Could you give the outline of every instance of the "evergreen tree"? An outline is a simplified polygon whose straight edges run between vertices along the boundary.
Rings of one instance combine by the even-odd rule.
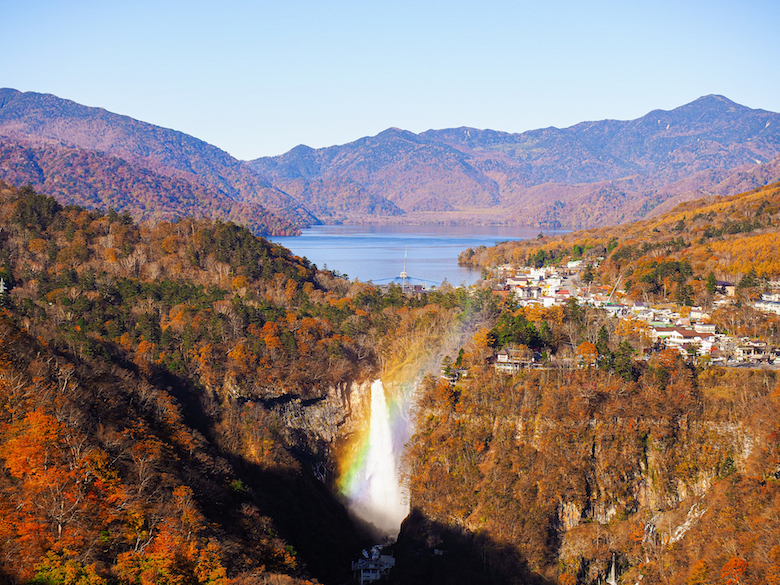
[[[717,281],[713,272],[709,272],[707,277],[705,286],[707,291],[711,294],[715,294],[717,287]]]

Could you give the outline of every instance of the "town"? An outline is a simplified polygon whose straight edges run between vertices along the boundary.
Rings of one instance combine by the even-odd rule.
[[[613,287],[591,283],[593,266],[581,260],[574,260],[561,267],[536,267],[501,265],[487,275],[493,292],[520,307],[536,306],[546,308],[574,303],[598,308],[623,325],[623,330],[634,331],[644,359],[653,352],[672,347],[698,365],[717,365],[733,367],[756,366],[779,368],[780,348],[759,337],[736,337],[719,331],[712,319],[712,313],[719,309],[743,303],[735,284],[727,281],[716,281],[712,307],[682,306],[671,303],[655,304],[627,299],[619,280]],[[508,346],[500,348],[493,359],[497,371],[511,374],[528,367],[538,368],[586,365],[596,359],[571,351],[566,355],[549,357]],[[747,305],[764,315],[780,315],[780,281],[768,281],[767,286],[768,292],[762,292],[759,299],[748,301]]]

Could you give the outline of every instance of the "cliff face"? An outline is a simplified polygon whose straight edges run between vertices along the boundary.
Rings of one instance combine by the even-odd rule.
[[[692,424],[673,425],[663,420],[610,421],[589,420],[583,438],[585,450],[590,444],[591,454],[570,452],[572,456],[589,460],[585,493],[562,494],[557,514],[558,527],[566,531],[588,522],[606,524],[642,509],[654,511],[677,507],[690,498],[705,496],[719,476],[720,468],[730,463],[736,469],[744,469],[756,437],[742,425],[699,421]],[[550,432],[540,432],[529,441],[527,437],[518,433],[518,443],[530,442],[535,450],[546,450],[549,443],[557,441],[557,430],[551,428]],[[672,433],[676,436],[673,449],[662,438]],[[637,437],[631,423],[645,428]],[[550,421],[535,421],[541,425],[558,426]]]
[[[549,582],[594,583],[605,578],[614,558],[625,581],[686,583],[691,567],[701,562],[710,576],[718,575],[734,556],[746,561],[757,579],[776,571],[780,522],[773,515],[779,498],[777,433],[780,426],[780,396],[774,371],[691,370],[670,354],[650,364],[636,384],[598,371],[532,372],[515,379],[497,377],[487,370],[452,389],[430,384],[409,453],[413,515],[400,536],[406,546],[456,549],[466,542],[486,560],[482,577],[488,582]],[[520,556],[511,563],[502,561],[501,552],[507,546]],[[519,581],[523,566],[531,571]],[[755,538],[759,526],[764,538]]]
[[[296,398],[272,408],[282,423],[282,432],[286,443],[309,453],[329,469],[336,469],[333,459],[335,446],[338,440],[357,432],[370,414],[370,381],[359,382],[353,381],[329,387],[321,398],[310,400]]]

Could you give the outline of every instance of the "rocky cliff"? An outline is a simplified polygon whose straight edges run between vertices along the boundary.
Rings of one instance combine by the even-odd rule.
[[[734,557],[746,562],[757,582],[777,573],[779,524],[776,515],[780,492],[780,461],[776,438],[780,429],[780,396],[774,371],[692,370],[671,353],[652,361],[636,383],[595,371],[530,372],[517,378],[498,378],[487,370],[451,389],[431,382],[409,453],[413,515],[402,532],[401,543],[423,555],[434,548],[456,550],[466,542],[484,558],[482,571],[475,578],[486,582],[595,583],[605,578],[614,558],[622,582],[686,582],[694,565],[712,577],[719,575]],[[503,552],[508,545],[518,557],[507,560]]]

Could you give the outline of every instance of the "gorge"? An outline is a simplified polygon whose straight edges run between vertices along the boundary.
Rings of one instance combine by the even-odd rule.
[[[4,176],[37,178],[35,184],[72,197],[61,202],[34,187],[0,184],[0,583],[236,585],[346,583],[351,562],[368,546],[395,539],[390,583],[596,585],[612,570],[621,583],[780,583],[780,395],[776,370],[753,364],[748,368],[720,367],[647,339],[647,327],[575,299],[537,306],[520,304],[510,291],[484,283],[467,288],[442,287],[413,293],[351,279],[252,232],[282,233],[313,220],[299,200],[268,183],[246,166],[180,137],[198,155],[189,159],[172,146],[165,161],[141,157],[127,145],[118,159],[90,141],[91,149],[3,137]],[[470,249],[467,260],[487,275],[501,266],[592,264],[589,279],[639,306],[650,301],[690,320],[694,301],[707,311],[709,325],[733,338],[771,348],[780,345],[780,319],[757,311],[753,301],[778,278],[779,185],[754,188],[771,179],[772,161],[737,171],[728,182],[720,169],[680,180],[696,191],[705,176],[726,181],[730,190],[749,183],[751,191],[719,198],[691,201],[645,221]],[[742,129],[740,147],[705,146],[727,159],[746,156],[769,113],[745,112],[716,96],[668,115],[684,122],[688,114],[716,111]],[[328,190],[336,186],[357,197],[365,188],[291,172],[336,151],[307,153],[305,149],[276,162],[275,173],[322,207],[332,204]],[[457,131],[410,136],[398,130],[351,147],[373,144],[380,154],[412,153],[430,148],[433,138],[457,145],[465,140]],[[120,209],[95,209],[119,196],[104,185],[147,185],[139,200]],[[528,366],[507,376],[493,366],[504,348],[525,356]],[[141,128],[105,113],[75,107],[94,127]],[[168,215],[146,205],[161,184],[169,195],[183,195]],[[599,213],[616,209],[623,184],[599,187]],[[614,143],[640,135],[670,138],[648,117]],[[179,166],[198,161],[220,171],[205,184]],[[492,189],[490,182],[468,173],[475,202]],[[485,132],[466,144],[474,155],[490,141],[508,138]],[[537,138],[586,136],[584,127],[538,133]],[[97,138],[78,124],[67,126],[74,141]],[[447,206],[407,190],[396,199]],[[202,195],[214,195],[207,213],[190,215]],[[719,278],[734,279],[734,297],[717,292]],[[267,201],[293,215],[285,219],[262,212]],[[250,216],[268,221],[247,228],[227,220]],[[5,105],[39,98],[4,92]],[[575,199],[552,207],[559,216],[572,211]],[[465,159],[436,142],[463,171]],[[142,127],[165,143],[172,135]],[[63,106],[51,95],[43,101],[56,111]],[[5,110],[6,125],[22,110]]]
[[[409,513],[408,486],[403,484],[401,462],[404,448],[412,432],[410,416],[411,392],[405,397],[402,390],[389,396],[381,380],[377,379],[371,384],[370,413],[368,423],[342,465],[344,472],[339,480],[340,492],[347,500],[349,510],[360,519],[376,529],[379,541],[393,541],[397,538],[402,522]]]

